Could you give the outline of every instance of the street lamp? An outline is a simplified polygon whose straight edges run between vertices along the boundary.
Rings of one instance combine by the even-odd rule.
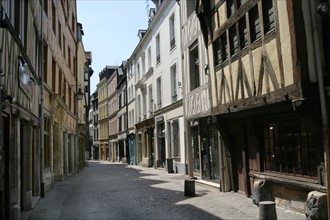
[[[81,88],[79,88],[77,94],[76,92],[76,96],[78,100],[82,100],[84,95],[84,93],[83,93]]]

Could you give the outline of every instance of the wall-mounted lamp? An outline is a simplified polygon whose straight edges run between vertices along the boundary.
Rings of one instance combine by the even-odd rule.
[[[75,95],[76,95],[77,100],[82,100],[84,96],[84,92],[83,94],[81,87],[80,89],[80,84],[78,90],[79,91],[77,91]],[[71,89],[71,87],[75,87],[78,85],[68,85],[70,84],[66,85],[69,86]]]
[[[82,100],[84,95],[84,94],[81,89],[82,88],[79,88],[77,94],[76,92],[76,96],[78,100]]]
[[[181,88],[182,88],[182,84],[179,80],[179,82],[177,82],[178,87]]]

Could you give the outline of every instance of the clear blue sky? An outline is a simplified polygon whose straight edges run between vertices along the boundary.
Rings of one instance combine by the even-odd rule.
[[[99,81],[99,72],[107,65],[120,65],[122,61],[128,59],[136,47],[139,40],[137,34],[139,29],[147,29],[148,25],[148,7],[155,7],[151,1],[141,0],[77,0],[77,6],[78,22],[82,24],[84,32],[83,41],[85,51],[92,51],[92,67],[94,71],[91,81],[91,92],[95,92],[96,85]]]

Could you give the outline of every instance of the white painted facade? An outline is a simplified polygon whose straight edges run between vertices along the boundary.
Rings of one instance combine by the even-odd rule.
[[[185,172],[184,130],[183,117],[182,93],[181,84],[182,86],[181,59],[180,6],[175,0],[171,1],[155,1],[157,10],[150,24],[150,28],[152,33],[152,40],[151,45],[154,48],[151,53],[153,67],[154,65],[153,91],[155,126],[155,131],[154,135],[155,145],[156,165],[160,167],[167,166],[169,173],[171,169],[171,164],[167,164],[168,159],[173,159],[173,166],[174,172]],[[157,2],[162,3],[157,6]],[[163,146],[165,143],[165,153]]]

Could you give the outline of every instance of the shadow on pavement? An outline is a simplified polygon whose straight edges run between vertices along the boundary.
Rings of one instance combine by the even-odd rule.
[[[173,173],[169,175],[165,172],[155,172],[154,168],[146,169],[133,168],[124,164],[118,164],[96,161],[92,161],[82,172],[67,179],[48,192],[44,198],[40,200],[34,209],[29,219],[31,220],[46,219],[148,219],[221,219],[211,213],[189,204],[188,199],[199,199],[184,196],[183,187],[183,180],[178,180]],[[207,194],[206,190],[197,195],[200,196]]]

